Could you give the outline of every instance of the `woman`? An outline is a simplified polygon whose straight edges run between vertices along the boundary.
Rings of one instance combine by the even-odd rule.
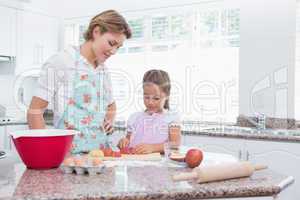
[[[107,133],[111,133],[113,129],[113,123],[116,111],[116,106],[112,97],[112,93],[110,76],[104,64],[104,63],[110,56],[115,54],[118,48],[122,46],[123,42],[127,39],[131,37],[131,31],[126,21],[120,14],[113,10],[107,10],[97,15],[91,19],[88,29],[84,35],[85,41],[80,47],[72,47],[51,57],[44,65],[39,80],[39,84],[36,93],[33,97],[27,113],[28,124],[30,129],[45,129],[45,122],[43,116],[44,109],[50,104],[54,112],[54,128],[75,129],[81,132],[74,138],[72,152],[76,153],[89,151],[96,148],[108,142]]]

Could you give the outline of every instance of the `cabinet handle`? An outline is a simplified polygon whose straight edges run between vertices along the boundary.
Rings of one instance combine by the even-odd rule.
[[[38,64],[41,64],[42,60],[42,47],[39,43],[39,49],[38,47],[39,55],[38,60]]]
[[[242,150],[240,150],[239,149],[238,156],[239,162],[242,158]]]
[[[11,150],[11,145],[10,136],[8,134],[7,126],[5,126],[4,129],[4,149]]]
[[[249,161],[249,159],[250,155],[248,151],[246,153],[246,160]]]
[[[38,49],[37,45],[34,46],[33,55],[33,64],[36,64],[38,61]]]
[[[44,47],[42,44],[40,47],[41,56],[40,54],[40,63],[43,63],[44,59]]]

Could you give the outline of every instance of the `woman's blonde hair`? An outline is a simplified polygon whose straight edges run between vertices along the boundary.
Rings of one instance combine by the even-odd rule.
[[[87,30],[84,34],[84,38],[86,41],[94,39],[93,38],[93,34],[92,34],[95,27],[99,27],[100,29],[101,34],[108,32],[117,33],[121,33],[125,34],[126,38],[128,39],[132,36],[131,30],[129,26],[124,17],[114,10],[107,10],[93,17],[90,22]]]
[[[143,85],[151,83],[154,84],[158,85],[159,87],[167,96],[168,97],[170,96],[171,86],[170,79],[168,73],[162,70],[158,70],[154,69],[152,70],[150,70],[145,73],[143,79]],[[166,99],[164,106],[165,109],[169,109],[169,98]]]

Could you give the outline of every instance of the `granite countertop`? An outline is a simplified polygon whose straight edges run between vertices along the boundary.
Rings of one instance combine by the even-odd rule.
[[[241,127],[236,127],[236,129],[226,130],[227,129],[221,130],[223,129],[207,130],[184,130],[183,133],[185,135],[201,136],[218,137],[237,138],[244,139],[265,140],[282,142],[286,142],[299,143],[300,141],[300,130],[285,130],[279,129],[281,130],[271,129],[258,131],[256,130],[252,132],[250,131],[244,131],[245,128]]]
[[[116,166],[106,168],[102,174],[91,176],[86,175],[64,174],[60,169],[42,170],[29,170],[20,162],[12,162],[3,166],[0,159],[0,164],[2,171],[0,174],[0,199],[23,200],[35,200],[39,199],[48,200],[52,199],[71,200],[83,200],[118,199],[122,200],[133,199],[197,199],[209,198],[232,197],[271,196],[277,194],[289,185],[293,183],[293,178],[283,175],[277,173],[268,169],[255,172],[250,178],[243,178],[202,184],[198,184],[192,181],[173,182],[171,176],[176,173],[191,170],[181,166],[167,165],[164,161],[158,162],[134,162],[120,163]],[[221,154],[210,154],[210,158],[217,158]]]
[[[251,128],[235,126],[225,126],[215,125],[214,128],[206,128],[202,126],[192,126],[194,127],[183,126],[182,131],[182,135],[203,136],[218,137],[237,138],[244,139],[265,140],[283,142],[291,142],[300,143],[300,129],[293,130],[283,129],[274,129],[258,130]],[[118,126],[114,129],[121,131],[126,131],[125,127]],[[227,129],[226,127],[231,127]]]

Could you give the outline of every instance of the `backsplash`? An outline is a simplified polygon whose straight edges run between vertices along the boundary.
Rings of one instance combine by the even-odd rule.
[[[277,118],[266,117],[266,128],[277,129],[295,129],[297,128],[295,119],[291,119]],[[255,127],[249,120],[257,122],[257,118],[255,117],[246,116],[246,117],[240,115],[237,119],[237,126],[248,127]]]

